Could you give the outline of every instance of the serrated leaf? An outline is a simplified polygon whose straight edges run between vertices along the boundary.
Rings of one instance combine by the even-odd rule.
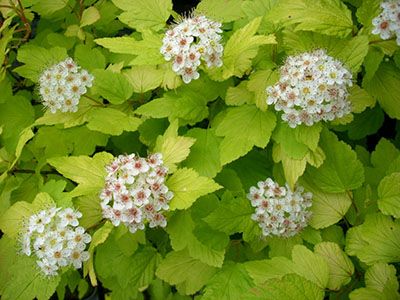
[[[81,67],[91,71],[91,70],[98,69],[104,69],[106,65],[106,60],[104,56],[101,51],[97,48],[91,48],[91,47],[87,45],[80,44],[75,47],[75,50],[74,55],[77,62]]]
[[[251,67],[251,61],[257,54],[259,46],[266,44],[272,44],[276,43],[275,37],[272,35],[267,36],[261,35],[256,35],[256,33],[261,21],[261,17],[258,17],[239,30],[235,31],[225,45],[223,57],[223,67],[216,69],[211,69],[207,72],[214,78],[219,80],[223,80],[233,76],[242,77],[245,72]]]
[[[387,215],[391,215],[396,218],[400,218],[400,173],[392,173],[392,174],[383,178],[380,183],[378,187],[378,206],[382,213]]]
[[[216,183],[211,179],[207,177],[199,176],[197,172],[192,169],[182,168],[184,169],[179,169],[172,175],[168,179],[166,183],[168,187],[174,194],[174,196],[170,203],[171,210],[178,209],[185,209],[189,207],[200,197],[206,195],[215,191],[223,187]]]
[[[113,0],[113,4],[125,11],[118,17],[121,21],[129,26],[138,30],[139,31],[146,30],[150,28],[156,31],[164,27],[172,11],[172,4],[171,0],[148,0],[126,1]]]
[[[80,27],[84,27],[92,24],[96,22],[100,19],[100,14],[97,8],[93,6],[90,6],[83,11],[82,16],[80,22]]]
[[[314,31],[329,35],[335,35],[340,37],[344,37],[350,34],[353,26],[350,10],[339,0],[302,0],[298,1],[288,0],[282,0],[277,3],[277,5],[272,8],[268,15],[268,20],[274,23],[281,23],[286,26],[296,24],[295,31],[303,30]]]
[[[74,181],[79,184],[71,193],[71,195],[76,196],[83,195],[98,194],[104,186],[104,181],[106,174],[105,165],[110,162],[113,157],[111,154],[105,152],[101,152],[94,155],[93,158],[86,156],[57,157],[48,159],[48,163],[64,176]]]
[[[133,91],[137,93],[143,93],[156,88],[161,85],[163,79],[164,73],[162,70],[158,69],[154,66],[143,65],[145,66],[134,66],[123,74],[128,78],[128,79],[133,87]]]
[[[202,13],[207,16],[211,17],[216,20],[223,22],[229,22],[234,21],[239,19],[243,16],[241,8],[242,0],[222,0],[224,1],[216,0],[202,0],[196,8],[196,11]]]
[[[37,12],[42,16],[44,17],[48,17],[50,16],[54,13],[66,7],[68,3],[66,1],[62,0],[53,0],[51,1],[35,1],[35,2],[33,6],[33,10]]]
[[[198,175],[206,176],[212,178],[216,176],[218,172],[222,169],[220,161],[219,147],[221,139],[215,136],[214,130],[208,129],[195,128],[188,131],[186,135],[192,137],[196,139],[196,141],[191,148],[190,153],[183,165],[189,168],[192,168],[200,174]]]
[[[292,261],[285,257],[278,256],[271,259],[265,260],[250,261],[245,263],[245,267],[249,274],[257,285],[263,285],[267,280],[275,278],[281,278],[287,274],[291,274],[294,267],[294,265]]]
[[[129,99],[133,92],[133,88],[132,86],[126,77],[119,73],[116,73],[109,70],[94,70],[93,74],[95,78],[94,83],[92,90],[113,104],[120,104],[124,102]]]
[[[105,107],[107,108],[93,108],[88,114],[88,123],[86,126],[91,130],[98,131],[106,134],[115,135],[121,135],[123,131],[136,131],[139,126],[142,122],[142,120],[133,116],[116,109]]]
[[[346,252],[350,255],[355,255],[363,262],[369,265],[380,262],[388,263],[391,262],[396,262],[400,260],[400,223],[392,221],[391,217],[382,215],[383,214],[368,214],[364,223],[358,226],[350,228],[346,237]]]
[[[173,172],[177,169],[176,164],[184,160],[189,155],[191,146],[195,143],[195,139],[193,138],[178,136],[178,122],[177,120],[171,124],[165,132],[163,136],[159,136],[156,141],[156,144],[154,148],[154,152],[158,152],[162,153],[164,165],[168,167],[170,172]]]
[[[400,108],[398,104],[400,101],[400,72],[398,68],[390,63],[385,62],[380,65],[373,78],[368,82],[364,84],[365,89],[377,100],[385,112],[392,118],[400,119]]]
[[[236,108],[229,108],[223,119],[216,128],[216,135],[224,137],[220,147],[221,164],[224,165],[246,154],[255,146],[263,148],[268,144],[271,134],[275,126],[276,118],[274,114],[268,111],[263,112],[253,105],[246,105]]]
[[[306,172],[307,176],[311,177],[316,185],[324,191],[331,193],[340,193],[360,187],[364,181],[364,169],[356,154],[349,145],[341,141],[332,133],[328,131],[323,131],[321,135],[321,145],[326,157],[326,158],[322,166],[317,169],[313,167],[309,168]]]
[[[351,277],[354,272],[354,266],[352,262],[349,258],[340,248],[336,243],[328,242],[323,242],[316,245],[314,249],[315,253],[320,255],[326,262],[329,268],[329,279],[327,287],[331,290],[339,290],[342,286],[347,284],[351,281]]]
[[[223,300],[239,299],[246,295],[249,291],[254,285],[243,264],[230,263],[223,266],[209,281],[204,291],[203,300],[212,300],[216,299]]]
[[[278,72],[270,70],[260,70],[252,73],[247,84],[247,89],[255,94],[255,105],[263,111],[267,109],[267,105],[266,101],[267,97],[266,88],[271,85],[278,81],[279,77]]]
[[[374,107],[374,106],[376,102],[365,90],[361,88],[357,85],[353,85],[349,90],[349,95],[348,100],[351,104],[352,108],[352,112],[356,113],[360,113],[364,111],[367,107]]]
[[[200,290],[214,274],[216,272],[216,268],[206,264],[197,259],[190,257],[186,251],[173,251],[168,253],[164,260],[160,264],[155,274],[161,279],[172,285],[177,285],[177,289],[183,294],[188,295],[193,294]]]

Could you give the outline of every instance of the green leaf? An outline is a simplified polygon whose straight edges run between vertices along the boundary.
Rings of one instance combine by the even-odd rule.
[[[170,124],[163,136],[159,136],[156,141],[156,144],[154,148],[154,152],[158,152],[162,153],[164,165],[168,167],[170,172],[174,172],[177,167],[176,165],[187,158],[190,152],[190,149],[195,142],[195,139],[193,138],[178,136],[178,130],[179,126],[177,120]]]
[[[400,173],[392,173],[392,174],[383,178],[380,183],[378,187],[378,206],[382,213],[386,215],[391,215],[396,218],[400,218]]]
[[[205,292],[202,298],[204,300],[211,300],[215,299],[224,300],[239,299],[247,295],[249,291],[254,285],[243,264],[239,264],[229,263],[224,265],[222,269],[217,272],[209,281],[205,289]]]
[[[255,146],[263,148],[268,144],[271,135],[276,123],[276,118],[274,114],[268,111],[263,112],[253,105],[245,105],[237,108],[229,108],[222,120],[216,128],[216,135],[225,137],[224,138],[221,143],[220,150],[221,164],[224,165],[246,154]]]
[[[104,186],[104,180],[106,175],[105,166],[107,164],[111,161],[112,155],[105,152],[101,152],[96,154],[93,158],[85,156],[57,157],[48,159],[48,163],[64,176],[74,181],[79,184],[71,193],[72,196],[87,195],[94,193],[97,195]]]
[[[121,21],[129,26],[138,30],[139,31],[151,29],[158,31],[166,26],[166,22],[170,15],[172,11],[172,0],[142,0],[132,1],[122,0],[124,1],[117,0],[113,0],[113,3],[118,7],[125,11],[118,17]]]
[[[360,187],[364,181],[364,169],[356,154],[349,145],[341,141],[332,133],[328,131],[323,131],[321,135],[321,145],[326,157],[326,158],[322,166],[317,169],[313,167],[309,168],[306,172],[307,176],[311,177],[316,185],[324,191],[332,193],[340,193]]]
[[[215,135],[214,129],[207,129],[195,128],[190,130],[185,134],[188,136],[196,139],[196,141],[191,148],[190,153],[183,165],[189,168],[192,168],[200,174],[200,175],[212,178],[216,176],[218,172],[222,169],[220,161],[219,145],[221,139]]]
[[[75,203],[76,208],[83,214],[82,218],[80,220],[80,225],[86,228],[89,228],[95,226],[100,223],[103,218],[103,213],[100,204],[98,193],[91,195],[87,195],[78,197]]]
[[[211,17],[216,20],[223,22],[229,22],[234,21],[239,19],[243,16],[241,8],[242,2],[241,0],[226,0],[222,1],[216,0],[202,0],[196,8],[196,11],[205,15]]]
[[[380,6],[381,1],[377,0],[363,0],[361,5],[358,9],[356,14],[358,19],[366,28],[366,30],[370,31],[373,27],[372,20],[381,13],[382,10]]]
[[[353,85],[349,90],[349,95],[348,100],[351,104],[352,108],[352,112],[356,113],[360,113],[364,111],[367,107],[374,107],[376,102],[365,90],[361,88],[357,85]]]
[[[285,257],[278,256],[271,259],[265,260],[259,260],[246,262],[245,265],[247,271],[254,281],[258,286],[262,285],[270,279],[277,278],[281,278],[286,275],[293,273],[294,265],[292,261]]]
[[[63,60],[67,57],[67,52],[65,48],[58,47],[47,49],[38,46],[32,45],[26,45],[21,47],[18,51],[17,60],[25,64],[14,69],[18,74],[31,80],[35,82],[37,81],[41,73],[47,68]],[[65,1],[62,1],[64,4],[65,6]]]
[[[91,48],[91,47],[87,45],[80,44],[75,47],[75,50],[74,55],[77,62],[81,67],[91,71],[95,69],[104,69],[106,65],[106,60],[104,56],[101,51],[97,48]]]
[[[180,293],[187,295],[193,294],[200,290],[214,274],[216,272],[216,268],[208,265],[200,261],[189,256],[187,251],[173,251],[168,253],[164,260],[160,264],[155,274],[161,279],[172,285],[177,285],[177,288]]]
[[[362,288],[354,290],[349,296],[351,300],[362,300],[366,299],[371,300],[377,300],[381,299],[386,300],[395,299],[399,299],[400,295],[398,291],[399,285],[396,275],[396,270],[394,266],[382,263],[377,263],[370,267],[365,274],[365,278],[366,288]]]
[[[328,242],[323,242],[316,245],[314,250],[316,254],[321,255],[328,265],[329,269],[329,279],[327,287],[331,290],[339,290],[342,286],[347,284],[351,281],[351,277],[354,272],[354,266],[352,262],[349,258],[340,248],[336,243]]]
[[[350,255],[355,255],[363,262],[369,265],[380,262],[388,263],[391,262],[398,262],[400,259],[400,222],[394,222],[391,217],[380,214],[368,214],[364,223],[358,226],[350,228],[346,237],[346,252]]]
[[[368,82],[364,84],[365,89],[377,100],[385,112],[392,118],[400,119],[400,108],[398,104],[400,101],[400,70],[390,63],[385,62],[380,65],[373,78]]]
[[[320,33],[342,37],[348,36],[352,30],[353,24],[350,10],[341,1],[337,0],[282,0],[277,3],[268,14],[268,20],[274,23],[281,23],[285,26],[296,24],[295,31],[304,30],[320,32]]]
[[[325,228],[336,223],[343,218],[346,213],[351,205],[351,199],[347,193],[328,193],[318,189],[316,184],[309,179],[305,179],[299,183],[305,187],[305,189],[313,194],[312,202],[313,202],[311,209],[312,215],[310,222],[310,225],[316,229]]]
[[[242,28],[234,32],[224,47],[223,62],[223,67],[216,69],[211,69],[207,72],[212,75],[211,77],[219,80],[223,80],[233,76],[242,77],[245,72],[251,67],[251,60],[257,55],[259,46],[266,44],[272,44],[276,43],[274,35],[265,36],[263,35],[256,35],[257,30],[261,22],[261,16],[253,20]]]
[[[100,14],[97,8],[93,6],[90,6],[83,11],[82,16],[80,22],[80,27],[84,27],[92,24],[96,22],[100,19]]]
[[[229,87],[226,94],[225,98],[225,102],[227,105],[234,106],[240,106],[244,104],[250,104],[254,103],[254,96],[252,92],[247,88],[247,82],[241,82],[240,84],[234,87]]]
[[[199,174],[192,169],[184,168],[183,169],[179,169],[172,175],[168,179],[166,183],[168,187],[174,194],[174,196],[170,203],[171,210],[180,209],[185,209],[189,207],[200,197],[206,195],[215,191],[223,187],[216,183],[211,179],[207,177],[199,176]]]
[[[145,65],[143,66],[134,66],[123,74],[128,78],[128,79],[133,87],[133,91],[136,93],[143,93],[156,88],[160,86],[162,82],[164,74],[163,70],[158,69],[154,66]]]
[[[266,88],[271,85],[278,81],[279,77],[278,72],[270,70],[261,70],[255,72],[251,74],[247,85],[248,90],[254,92],[255,96],[255,103],[257,107],[264,111],[267,107],[266,98],[267,100]]]
[[[124,102],[129,99],[133,92],[133,88],[129,81],[126,77],[119,73],[115,73],[109,70],[94,70],[93,74],[95,78],[94,82],[93,91],[101,96],[113,104],[120,104]]]
[[[106,107],[108,108],[93,108],[88,114],[88,122],[87,127],[91,130],[98,131],[106,134],[115,135],[121,135],[123,131],[136,131],[140,124],[141,124],[142,120],[131,115],[129,115],[119,110]]]
[[[33,8],[34,11],[39,13],[40,15],[44,17],[48,17],[52,15],[54,13],[66,7],[68,3],[69,2],[67,2],[63,0],[56,0],[52,1],[38,0],[40,1],[35,1]]]
[[[221,267],[223,263],[225,254],[225,248],[229,240],[226,235],[218,235],[218,232],[214,231],[208,231],[207,233],[209,237],[213,237],[212,240],[217,245],[209,245],[209,243],[206,244],[202,241],[194,234],[199,232],[195,225],[197,225],[188,211],[182,211],[177,213],[169,220],[167,229],[171,242],[172,248],[176,251],[180,251],[186,249],[188,250],[190,256],[201,261],[202,262],[211,266],[217,267]]]
[[[254,299],[277,300],[285,300],[289,299],[304,300],[320,300],[324,299],[324,293],[323,289],[319,288],[316,284],[296,274],[289,274],[280,279],[271,279],[266,282],[264,286],[260,287],[253,292],[255,295]]]

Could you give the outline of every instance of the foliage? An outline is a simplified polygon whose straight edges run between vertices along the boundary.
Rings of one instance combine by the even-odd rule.
[[[372,21],[380,12],[380,0],[202,0],[195,11],[222,24],[223,66],[210,68],[199,66],[200,78],[186,85],[161,53],[162,40],[172,18],[179,19],[171,0],[68,0],[0,0],[0,294],[2,299],[48,299],[55,293],[59,299],[87,298],[98,285],[109,299],[352,299],[399,299],[400,233],[400,50],[395,37],[385,40],[372,33]],[[287,56],[322,48],[352,72],[353,86],[348,90],[352,113],[334,121],[290,128],[273,106],[268,106],[266,88],[278,83],[280,69]],[[160,152],[169,171],[165,183],[174,194],[169,206],[166,228],[148,228],[131,233],[124,227],[115,227],[103,218],[99,195],[104,186],[105,168],[117,155],[134,153],[142,157]],[[46,278],[36,265],[34,258],[22,255],[19,234],[28,217],[53,204],[62,207],[74,207],[83,213],[80,223],[93,238],[87,250],[91,256],[81,270],[63,269],[57,276]],[[254,209],[247,197],[250,187],[268,178],[293,188],[297,183],[313,194],[312,216],[308,227],[292,238],[264,237],[252,217]],[[94,76],[93,86],[81,97],[77,112],[44,111],[41,101],[38,81],[43,71],[69,57]]]

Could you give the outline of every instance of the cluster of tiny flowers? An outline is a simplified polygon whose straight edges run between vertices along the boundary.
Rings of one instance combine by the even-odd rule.
[[[85,251],[87,243],[91,242],[91,236],[85,232],[84,228],[79,226],[79,219],[83,214],[70,208],[63,209],[52,207],[30,216],[25,225],[25,230],[21,236],[22,253],[29,256],[34,255],[37,257],[37,264],[44,273],[49,276],[57,275],[57,272],[60,268],[72,265],[76,268],[82,268],[82,262],[89,259],[89,253]]]
[[[379,35],[384,40],[386,40],[396,36],[396,41],[399,46],[400,44],[400,1],[385,1],[381,3],[381,8],[383,9],[382,13],[372,20],[372,24],[374,25],[374,29],[372,31],[373,34]]]
[[[350,102],[347,100],[348,96],[347,86],[352,86],[352,74],[345,68],[341,62],[326,54],[325,50],[314,50],[316,51],[303,53],[299,55],[288,57],[285,63],[280,70],[281,76],[279,81],[274,85],[267,88],[268,97],[266,103],[270,105],[274,104],[277,111],[283,111],[282,118],[290,127],[294,128],[300,124],[304,124],[310,126],[320,121],[330,121],[342,117],[351,111]]]
[[[182,76],[183,82],[188,83],[193,79],[199,79],[199,74],[197,70],[203,59],[208,68],[215,66],[218,67],[222,66],[222,59],[223,47],[220,43],[221,37],[221,23],[209,20],[204,16],[195,16],[193,17],[183,18],[181,22],[166,32],[160,52],[162,53],[167,61],[173,60],[172,70]]]
[[[304,193],[304,188],[297,185],[293,192],[288,185],[282,187],[268,177],[265,181],[258,182],[257,187],[252,186],[247,196],[255,210],[252,219],[258,222],[264,236],[290,237],[295,235],[304,228],[306,227],[312,213],[308,209],[312,204],[312,193]]]
[[[77,112],[80,97],[87,92],[87,88],[92,86],[93,77],[87,70],[81,69],[71,58],[67,58],[67,59],[46,69],[39,77],[39,91],[44,106],[54,113],[58,110],[62,112]]]
[[[122,223],[133,233],[139,229],[143,230],[147,221],[151,228],[158,226],[165,227],[167,224],[166,218],[162,213],[169,209],[169,203],[173,196],[173,194],[164,183],[168,170],[163,164],[162,156],[160,153],[150,154],[147,158],[138,157],[134,154],[118,156],[113,162],[106,166],[106,170],[108,174],[105,181],[105,187],[100,194],[102,211],[105,218],[110,219],[114,226],[118,226]]]

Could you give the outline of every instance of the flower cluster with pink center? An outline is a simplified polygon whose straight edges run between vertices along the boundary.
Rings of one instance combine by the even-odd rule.
[[[120,155],[116,159],[106,166],[107,175],[105,181],[105,186],[100,195],[102,208],[104,217],[110,220],[115,227],[123,224],[133,233],[139,230],[143,230],[147,222],[151,228],[159,226],[164,227],[168,224],[162,212],[169,211],[169,202],[173,198],[173,194],[164,183],[168,170],[163,164],[162,154],[156,153],[150,155],[146,158],[139,157],[134,154],[126,155]]]
[[[351,106],[348,100],[348,92],[347,88],[352,85],[352,75],[348,69],[338,60],[328,55],[325,50],[316,50],[311,52],[307,52],[294,56],[289,56],[280,70],[280,79],[275,85],[267,87],[267,105],[274,105],[276,111],[283,111],[282,118],[290,127],[294,128],[302,124],[309,126],[321,121],[331,121],[337,118],[341,118],[351,112]]]
[[[78,106],[81,96],[87,92],[87,88],[92,86],[92,82],[94,78],[88,71],[80,68],[71,58],[68,58],[63,61],[48,68],[39,76],[39,92],[42,99],[43,105],[53,113],[59,110],[62,112],[75,112],[78,110]]]
[[[222,24],[208,19],[204,16],[192,16],[194,17],[183,18],[181,22],[177,24],[166,32],[160,52],[167,61],[173,60],[172,70],[181,76],[185,83],[189,83],[191,80],[200,78],[197,70],[201,63],[201,60],[205,62],[207,67],[218,67],[222,66],[222,59],[223,47],[220,43],[222,30],[220,28]]]
[[[29,256],[33,255],[38,258],[37,264],[44,274],[50,276],[57,275],[60,268],[72,265],[77,269],[82,267],[82,262],[89,260],[89,253],[85,250],[87,245],[91,240],[91,236],[85,232],[84,228],[80,226],[78,219],[83,216],[80,212],[69,208],[62,209],[53,207],[48,209],[39,211],[37,214],[30,216],[25,225],[24,230],[21,234],[20,239],[23,253]]]
[[[269,178],[264,181],[258,182],[257,187],[251,187],[247,198],[251,201],[251,205],[255,208],[255,212],[251,218],[258,223],[264,236],[292,237],[306,227],[311,216],[309,209],[312,205],[312,194],[308,192],[304,192],[304,188],[299,186],[295,187],[293,192],[287,184],[283,187]]]
[[[397,45],[400,45],[400,1],[385,1],[381,3],[382,12],[376,17],[372,21],[374,28],[372,31],[373,34],[379,35],[384,40],[386,40],[396,36]]]

